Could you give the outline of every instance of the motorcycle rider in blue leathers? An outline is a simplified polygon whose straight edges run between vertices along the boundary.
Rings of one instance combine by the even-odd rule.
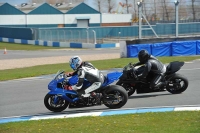
[[[78,95],[84,97],[88,97],[90,96],[90,92],[92,92],[97,89],[101,87],[101,86],[104,82],[104,75],[96,68],[90,63],[88,62],[83,62],[81,58],[78,56],[73,56],[69,61],[70,66],[74,71],[74,73],[69,76],[76,75],[77,73],[78,77],[78,81],[76,85],[74,86],[73,90],[77,91]],[[84,80],[85,79],[91,83],[91,84],[88,88],[84,89],[82,89],[83,84]]]
[[[150,87],[152,89],[157,89],[161,86],[165,85],[165,83],[163,82],[161,82],[162,76],[166,71],[166,66],[155,57],[149,54],[148,51],[144,50],[140,50],[142,51],[139,51],[138,56],[139,62],[135,64],[135,66],[142,65],[144,65],[142,69],[143,71],[139,74],[138,75],[138,79],[142,79],[147,77],[147,75],[151,73],[152,77],[149,78],[151,78]]]

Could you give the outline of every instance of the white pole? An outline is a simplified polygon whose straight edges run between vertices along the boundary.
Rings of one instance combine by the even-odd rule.
[[[96,42],[96,33],[93,29],[92,31],[94,32],[94,44],[98,44]]]

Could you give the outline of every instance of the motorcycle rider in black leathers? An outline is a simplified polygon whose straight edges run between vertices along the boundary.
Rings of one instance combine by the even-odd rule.
[[[96,68],[90,63],[88,62],[82,62],[82,60],[79,56],[75,56],[71,58],[69,62],[70,66],[74,71],[74,73],[67,76],[77,75],[76,74],[78,75],[78,83],[74,86],[73,90],[76,90],[79,96],[88,97],[90,96],[90,92],[92,92],[97,89],[101,87],[101,86],[104,82],[104,75]],[[91,85],[90,86],[86,88],[82,88],[84,80],[85,79],[91,83]]]
[[[149,54],[148,51],[144,50],[140,50],[142,51],[139,51],[138,56],[139,62],[135,64],[135,66],[142,65],[144,65],[142,71],[143,69],[143,72],[139,74],[138,75],[138,79],[142,79],[147,77],[149,73],[150,74],[152,75],[150,84],[150,88],[152,89],[156,89],[165,84],[164,82],[161,82],[162,76],[166,71],[166,66],[162,63],[155,57]]]

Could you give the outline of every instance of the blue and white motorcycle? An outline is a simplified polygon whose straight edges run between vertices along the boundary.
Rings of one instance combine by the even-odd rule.
[[[44,103],[47,109],[54,112],[60,112],[66,109],[67,108],[76,108],[92,106],[99,105],[103,104],[109,108],[112,109],[120,108],[125,105],[128,99],[128,95],[125,89],[122,87],[118,85],[109,85],[120,78],[123,73],[121,72],[115,72],[109,73],[105,76],[105,80],[101,87],[93,92],[91,92],[89,96],[85,97],[79,96],[77,92],[72,89],[72,87],[76,84],[78,80],[78,76],[76,75],[66,78],[65,77],[65,72],[63,71],[58,71],[53,80],[49,83],[48,88],[51,92],[47,93],[44,99]],[[83,86],[83,88],[88,88],[91,84],[86,80],[85,80]],[[96,97],[97,95],[101,97]]]

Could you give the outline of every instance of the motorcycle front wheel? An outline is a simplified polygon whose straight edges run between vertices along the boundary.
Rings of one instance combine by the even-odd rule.
[[[116,85],[111,85],[106,91],[106,96],[102,99],[104,99],[104,105],[110,108],[111,109],[121,108],[121,107],[125,105],[128,99],[128,95],[126,91],[123,87]]]
[[[136,89],[132,86],[131,85],[130,83],[124,83],[120,81],[119,80],[116,84],[116,85],[120,85],[121,86],[127,91],[129,97],[130,96],[133,94],[134,94],[135,90]]]
[[[53,95],[47,94],[44,99],[44,104],[48,110],[49,109],[51,111],[56,112],[60,112],[64,110],[68,107],[69,104],[70,103],[60,97],[56,95]]]
[[[187,78],[182,75],[178,74],[177,74],[173,77],[169,79],[171,80],[169,80],[167,85],[166,88],[167,91],[173,94],[179,94],[183,92],[187,89],[189,83]]]

